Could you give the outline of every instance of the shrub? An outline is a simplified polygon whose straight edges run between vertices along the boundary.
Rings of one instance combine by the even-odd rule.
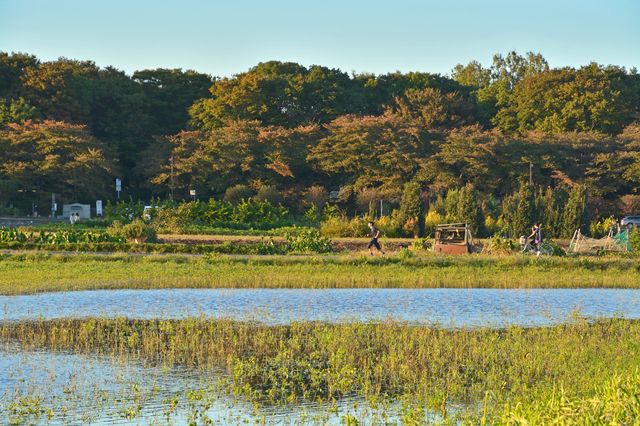
[[[244,200],[236,206],[236,210],[233,217],[234,221],[243,223],[258,222],[271,223],[288,217],[288,210],[281,205],[278,207],[274,207],[268,202],[264,202],[248,200]]]
[[[371,232],[367,225],[369,220],[368,216],[361,218],[359,217],[352,220],[344,219],[335,217],[322,222],[320,231],[322,236],[333,237],[365,237]]]
[[[414,250],[423,251],[429,251],[432,245],[432,241],[428,238],[418,238],[420,239],[416,239],[413,243],[412,246]]]
[[[494,234],[489,241],[486,252],[493,254],[510,254],[516,249],[516,245],[514,241],[510,239],[503,238],[498,234]]]
[[[602,219],[597,222],[591,223],[590,228],[592,238],[601,238],[607,236],[611,229],[612,229],[616,226],[617,222],[613,216],[606,219]]]
[[[310,206],[314,206],[318,212],[321,212],[323,207],[329,198],[329,194],[326,189],[322,186],[312,186],[305,195],[304,200],[306,205]]]
[[[619,199],[618,204],[620,209],[624,215],[632,215],[640,213],[640,195],[624,195]]]
[[[398,257],[402,259],[409,259],[413,257],[414,257],[414,252],[406,248],[404,248],[398,251]]]
[[[223,200],[230,203],[235,206],[242,202],[244,200],[250,199],[253,195],[253,191],[245,185],[236,185],[227,189]]]
[[[144,204],[139,201],[133,201],[133,197],[130,197],[129,202],[122,201],[118,201],[115,206],[111,205],[109,199],[104,210],[106,219],[117,220],[128,222],[143,216],[144,210]]]
[[[130,242],[134,242],[137,244],[142,244],[146,242],[155,242],[157,237],[156,229],[152,226],[146,224],[141,220],[137,219],[129,224],[123,226],[121,231],[123,236]]]
[[[364,188],[359,191],[356,197],[356,205],[360,211],[367,211],[371,213],[371,206],[373,203],[375,209],[379,203],[381,199],[381,197],[377,189],[373,188]]]
[[[424,236],[427,238],[433,238],[435,235],[435,229],[436,225],[446,223],[446,217],[440,214],[434,209],[431,209],[425,218],[425,231]]]
[[[280,204],[282,201],[282,196],[275,186],[263,185],[258,189],[256,199],[261,202],[267,202],[274,206]]]
[[[332,251],[331,240],[326,237],[322,237],[318,231],[308,231],[296,236],[289,234],[285,235],[288,250],[295,252],[301,252],[326,253]]]
[[[400,236],[398,231],[396,225],[395,221],[389,216],[384,216],[374,221],[375,225],[380,231],[382,236],[389,238],[397,238]]]
[[[163,208],[159,210],[156,218],[153,223],[158,227],[168,228],[173,233],[181,233],[192,223],[194,214],[194,203],[183,203],[174,208]]]

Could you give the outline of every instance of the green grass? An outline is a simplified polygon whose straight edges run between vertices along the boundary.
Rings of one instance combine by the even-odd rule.
[[[300,322],[279,326],[260,325],[253,321],[200,318],[185,320],[139,320],[92,318],[11,323],[0,326],[0,339],[19,343],[24,352],[41,349],[117,357],[121,362],[132,361],[185,367],[191,371],[204,371],[208,368],[223,368],[228,376],[217,384],[219,390],[256,402],[285,405],[305,401],[325,405],[345,395],[361,395],[371,402],[391,399],[412,403],[414,414],[423,408],[449,413],[459,420],[485,423],[524,424],[523,418],[539,419],[530,424],[551,424],[547,420],[557,418],[571,419],[571,412],[556,408],[574,406],[573,414],[579,414],[591,407],[597,415],[599,403],[618,410],[617,419],[629,419],[623,404],[637,403],[638,380],[637,370],[640,365],[640,322],[631,320],[607,319],[593,323],[576,320],[575,324],[534,328],[511,327],[504,329],[447,330],[409,325],[391,320],[379,323],[348,322],[336,324]]]
[[[60,255],[34,252],[16,255],[0,255],[0,295],[13,295],[52,291],[108,289],[193,288],[640,288],[640,265],[633,261],[609,259],[554,259],[550,261],[540,261],[534,258],[525,259],[469,256],[456,258],[420,257],[404,258],[396,257],[346,257],[340,258],[276,257],[235,258],[224,256],[213,256],[206,258],[191,258],[176,256],[158,256],[140,257],[124,255],[99,256],[95,255]]]

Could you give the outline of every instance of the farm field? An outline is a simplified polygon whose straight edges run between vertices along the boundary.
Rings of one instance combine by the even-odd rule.
[[[194,288],[481,288],[640,288],[640,273],[637,263],[627,259],[605,258],[554,258],[546,262],[535,258],[500,257],[475,255],[455,257],[417,256],[408,258],[369,256],[335,258],[287,256],[241,258],[221,255],[197,258],[160,256],[138,257],[123,255],[62,255],[34,252],[24,254],[0,255],[0,295],[15,295],[54,291],[112,289]]]

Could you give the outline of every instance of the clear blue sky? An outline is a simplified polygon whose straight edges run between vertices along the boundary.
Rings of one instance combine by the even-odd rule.
[[[30,53],[45,61],[54,60],[61,56],[79,60],[90,59],[103,67],[111,65],[130,74],[137,70],[161,68],[190,69],[222,77],[245,71],[259,62],[274,60],[296,62],[306,66],[317,64],[346,71],[382,73],[415,71],[448,74],[456,64],[477,60],[488,68],[495,53],[505,54],[514,49],[523,54],[529,51],[542,53],[552,67],[586,65],[590,62],[640,68],[640,0],[547,0],[531,1],[509,0],[398,0],[394,1],[364,0],[328,0],[311,2],[302,0],[239,0],[222,2],[218,0],[0,0],[0,51]]]

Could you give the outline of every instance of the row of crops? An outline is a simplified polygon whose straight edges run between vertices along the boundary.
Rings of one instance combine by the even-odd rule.
[[[111,235],[104,232],[98,232],[78,230],[62,230],[50,232],[42,230],[37,233],[31,231],[27,232],[17,229],[0,228],[0,242],[13,242],[56,245],[70,243],[125,243],[127,239],[123,236]]]

